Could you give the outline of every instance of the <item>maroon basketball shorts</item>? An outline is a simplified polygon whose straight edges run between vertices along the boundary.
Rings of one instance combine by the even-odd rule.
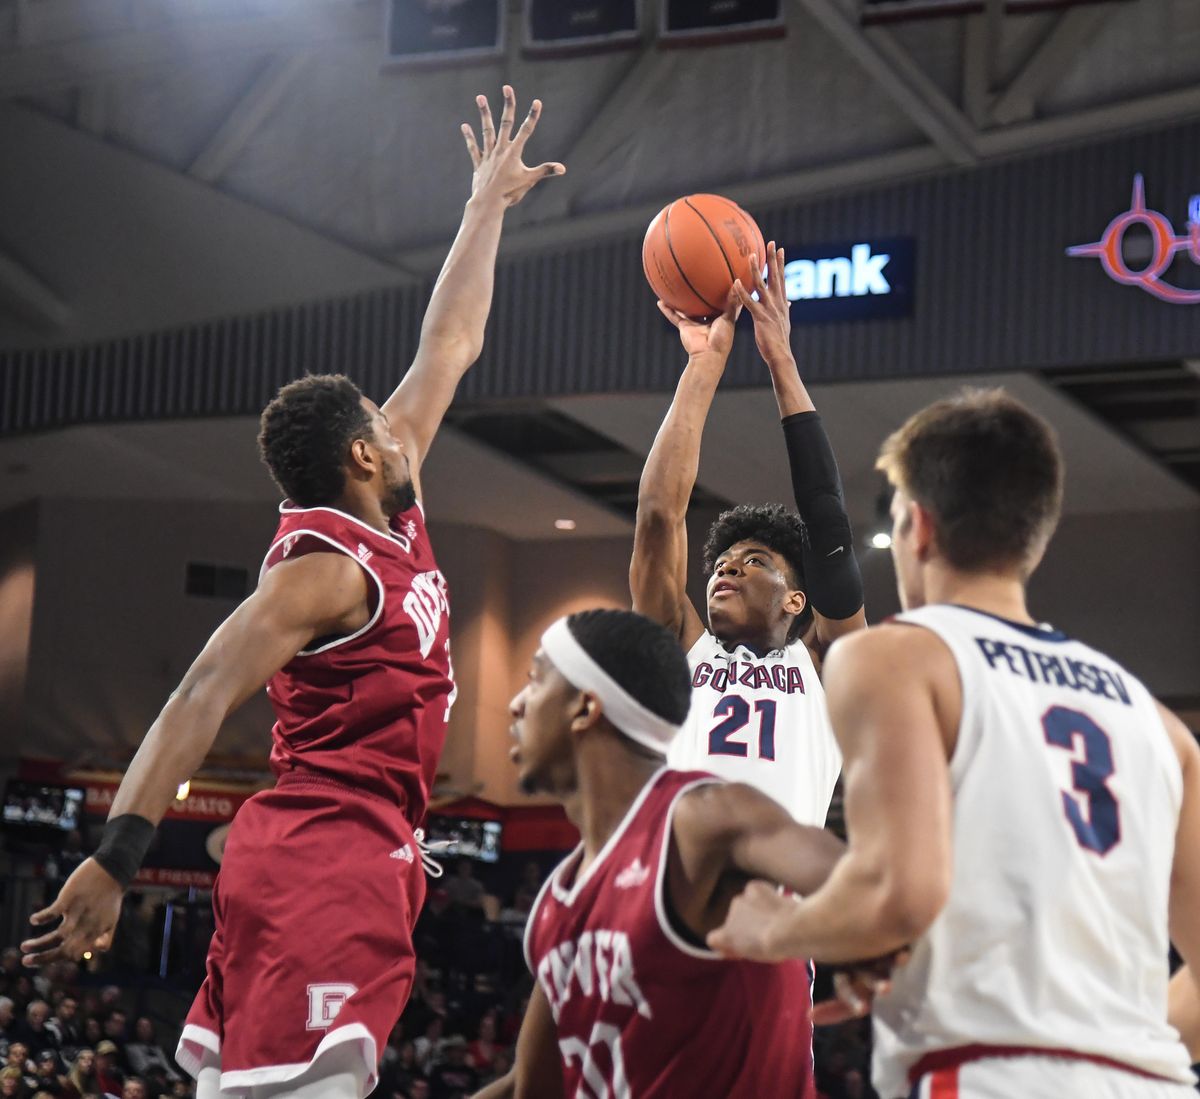
[[[415,969],[411,934],[426,891],[421,859],[412,830],[397,807],[371,795],[316,776],[285,775],[276,788],[256,795],[243,806],[231,827],[214,893],[215,931],[207,957],[207,975],[189,1013],[177,1052],[178,1063],[194,1076],[203,1064],[220,1062],[222,1090],[282,1082],[302,1074],[321,1053],[342,1042],[357,1042],[369,1071],[368,1090],[374,1086],[378,1055],[409,997]]]

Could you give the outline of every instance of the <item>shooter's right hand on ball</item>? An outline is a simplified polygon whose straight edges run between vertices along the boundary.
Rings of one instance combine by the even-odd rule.
[[[671,309],[660,300],[657,304],[661,312],[678,330],[682,344],[689,357],[710,352],[726,358],[731,351],[736,322],[742,307],[737,298],[735,292],[731,290],[723,313],[711,321],[695,320]]]
[[[21,947],[23,964],[35,968],[56,961],[77,961],[88,951],[104,951],[109,949],[119,916],[123,891],[119,883],[92,858],[87,858],[67,879],[54,902],[31,917],[31,923],[36,927],[42,927],[60,918],[58,925],[40,937],[23,941]]]
[[[531,168],[522,163],[522,155],[526,144],[536,127],[542,108],[541,100],[533,99],[528,115],[514,137],[512,133],[516,112],[515,94],[511,86],[503,85],[504,104],[499,129],[495,128],[487,98],[480,94],[476,99],[481,118],[482,146],[477,140],[473,128],[465,122],[461,127],[474,168],[472,184],[472,198],[498,197],[506,207],[517,204],[541,180],[566,173],[566,167],[560,162],[546,162]]]

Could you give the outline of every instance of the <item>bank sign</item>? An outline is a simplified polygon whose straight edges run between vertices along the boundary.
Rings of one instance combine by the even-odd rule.
[[[792,323],[822,323],[908,316],[912,313],[915,278],[915,240],[911,238],[864,238],[851,242],[794,248],[785,246],[785,291],[790,302]]]

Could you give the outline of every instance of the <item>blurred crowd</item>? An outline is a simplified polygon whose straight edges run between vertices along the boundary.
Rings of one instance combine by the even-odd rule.
[[[512,1068],[516,1039],[533,984],[522,955],[525,924],[544,878],[544,868],[531,860],[509,886],[492,889],[476,877],[475,864],[465,859],[456,863],[442,880],[433,880],[415,932],[418,965],[412,998],[382,1052],[376,1094],[381,1099],[462,1099]],[[74,963],[56,963],[38,971],[24,968],[16,946],[3,950],[0,964],[0,1099],[187,1099],[194,1094],[192,1084],[171,1057],[192,987],[185,988],[156,1018],[134,1012],[136,1000],[130,990],[145,973],[145,965],[122,960],[143,955],[127,941],[144,937],[146,920],[124,919],[104,973],[84,972]],[[816,1050],[818,1092],[822,1099],[873,1099],[869,1081],[869,1025],[866,1021],[818,1032]]]

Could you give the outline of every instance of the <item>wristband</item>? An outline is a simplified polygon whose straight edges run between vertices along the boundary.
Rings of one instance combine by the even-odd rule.
[[[123,814],[106,821],[100,844],[92,857],[124,890],[128,887],[137,873],[154,837],[156,826],[144,817],[134,814]]]

